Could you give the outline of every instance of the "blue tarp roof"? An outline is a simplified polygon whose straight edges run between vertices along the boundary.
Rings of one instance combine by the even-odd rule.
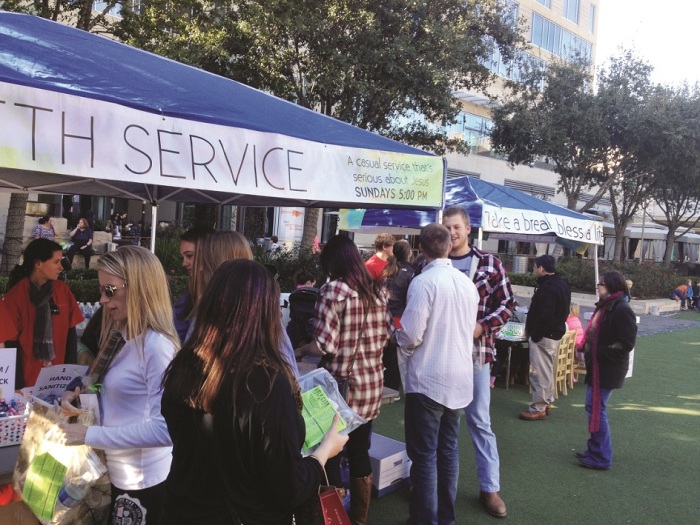
[[[8,82],[111,102],[157,114],[286,135],[322,143],[335,144],[378,150],[426,155],[430,154],[307,109],[239,83],[100,36],[37,17],[0,11],[0,80]]]

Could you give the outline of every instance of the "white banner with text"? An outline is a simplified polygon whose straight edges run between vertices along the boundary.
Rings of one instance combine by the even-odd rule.
[[[443,162],[441,157],[388,152],[319,143],[287,136],[158,115],[103,101],[0,82],[0,167],[115,181],[125,181],[174,187],[291,199],[439,208],[443,198]]]
[[[566,216],[512,208],[502,208],[490,205],[484,203],[482,211],[482,226],[485,232],[497,232],[502,233],[539,235],[554,234],[561,238],[589,244],[603,244],[603,223],[592,220],[584,220]]]

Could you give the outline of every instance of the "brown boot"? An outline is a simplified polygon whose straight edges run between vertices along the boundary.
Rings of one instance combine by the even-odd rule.
[[[372,487],[373,476],[371,475],[360,478],[351,478],[350,483],[350,509],[349,516],[353,525],[365,525],[367,522],[370,504]]]

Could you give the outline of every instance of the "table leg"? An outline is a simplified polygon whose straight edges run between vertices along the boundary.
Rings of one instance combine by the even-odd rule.
[[[512,344],[508,344],[507,366],[506,371],[506,389],[509,389],[510,377],[511,364],[511,360]]]

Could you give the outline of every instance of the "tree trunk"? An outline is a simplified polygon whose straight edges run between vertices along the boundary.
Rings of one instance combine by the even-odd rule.
[[[666,245],[663,259],[666,263],[671,262],[671,258],[675,239],[676,228],[669,228],[666,240]]]
[[[0,275],[6,276],[14,267],[19,261],[22,249],[25,216],[28,197],[28,193],[11,193],[10,202],[8,211],[5,235],[5,240],[2,253],[2,260],[0,266]]]
[[[311,251],[313,247],[314,241],[317,234],[317,226],[320,209],[318,208],[307,208],[305,210],[304,224],[301,245],[301,249]]]
[[[626,221],[625,223],[615,226],[615,245],[613,261],[618,262],[622,262],[622,254],[624,246],[625,238],[624,236],[627,225]]]

